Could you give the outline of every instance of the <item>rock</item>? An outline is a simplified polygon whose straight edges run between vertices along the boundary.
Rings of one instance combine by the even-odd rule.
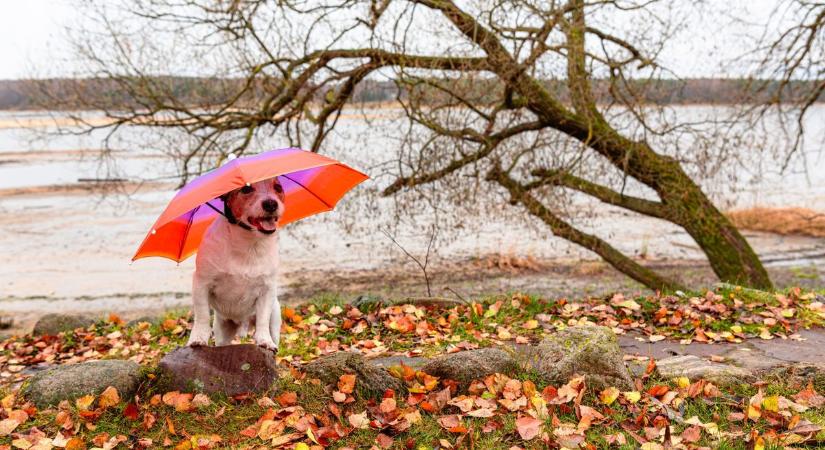
[[[381,357],[369,359],[369,363],[375,366],[383,368],[387,368],[400,365],[402,364],[415,369],[419,369],[430,360],[428,358],[420,357],[392,356],[384,356],[386,357]]]
[[[462,388],[466,388],[471,381],[482,379],[492,374],[499,373],[512,376],[519,371],[519,365],[511,354],[501,349],[493,348],[483,348],[442,355],[425,364],[420,370],[426,373],[444,379],[451,379],[459,382]]]
[[[700,379],[704,379],[721,384],[727,384],[752,378],[752,373],[748,370],[727,364],[715,363],[708,361],[693,355],[681,355],[662,359],[656,361],[658,374],[664,378],[686,377],[692,380]]]
[[[134,362],[121,360],[102,360],[57,366],[40,372],[33,376],[24,386],[22,392],[24,397],[32,401],[40,409],[54,406],[64,400],[71,400],[86,395],[97,395],[110,386],[115,387],[122,398],[127,399],[133,396],[142,380],[141,367]]]
[[[721,355],[725,358],[725,362],[729,362],[744,369],[755,370],[764,370],[784,365],[785,361],[769,356],[757,349],[747,347],[745,343],[734,347]]]
[[[522,348],[522,363],[526,369],[532,370],[548,382],[556,385],[565,384],[576,374],[585,376],[586,383],[591,389],[600,390],[610,386],[628,390],[633,388],[632,380],[623,360],[623,353],[619,346],[615,335],[610,328],[598,326],[575,326],[566,329],[545,339],[538,346]]]
[[[72,331],[78,328],[85,328],[93,324],[95,320],[86,316],[54,313],[43,315],[36,323],[33,329],[32,334],[36,336],[45,335],[56,335],[62,332]]]
[[[216,347],[179,347],[162,358],[158,367],[160,374],[159,385],[166,390],[177,390],[190,392],[221,393],[231,396],[243,393],[261,393],[270,389],[277,377],[277,366],[273,353],[251,344],[241,344]]]
[[[787,364],[781,367],[776,367],[760,372],[759,375],[764,379],[773,377],[779,379],[788,386],[798,389],[805,388],[810,382],[819,393],[825,392],[825,363],[813,363],[799,362]]]
[[[393,377],[384,369],[369,363],[360,354],[349,352],[339,352],[313,361],[305,366],[305,371],[308,377],[320,379],[325,384],[336,384],[341,374],[356,374],[356,390],[368,397],[381,397],[387,389],[391,389],[398,393],[404,392],[405,389],[401,381]]]
[[[0,329],[5,330],[12,328],[14,324],[14,318],[15,317],[11,316],[2,315],[1,317],[0,315]]]

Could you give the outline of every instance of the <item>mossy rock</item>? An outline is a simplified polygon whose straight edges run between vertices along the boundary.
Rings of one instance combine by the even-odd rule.
[[[421,371],[440,378],[458,381],[462,389],[466,388],[471,381],[482,379],[490,375],[497,373],[513,376],[519,371],[519,367],[513,355],[501,349],[493,348],[484,348],[453,353],[440,356],[431,360],[422,367]]]
[[[67,332],[72,331],[78,328],[85,328],[93,324],[96,320],[84,316],[68,314],[51,313],[40,317],[34,326],[32,334],[36,336],[47,335],[56,335],[62,332]]]
[[[610,328],[598,326],[577,326],[567,328],[547,338],[536,346],[524,347],[520,349],[519,363],[523,365],[525,369],[533,372],[547,382],[557,386],[566,383],[575,375],[583,375],[588,386],[592,389],[601,390],[607,387],[615,387],[626,390],[632,389],[633,385],[629,372],[623,360],[623,353],[614,334]]]
[[[397,393],[401,393],[405,391],[404,387],[400,380],[391,376],[385,369],[371,364],[360,354],[349,352],[340,352],[317,359],[304,366],[308,378],[316,378],[327,384],[336,384],[342,374],[356,374],[356,390],[364,396],[374,398],[380,398],[387,389],[391,389]]]
[[[22,393],[25,398],[31,400],[39,409],[55,406],[64,400],[72,400],[85,395],[97,395],[110,386],[116,388],[121,397],[127,399],[133,396],[143,379],[143,374],[139,365],[131,361],[115,360],[102,360],[57,366],[38,373],[34,376],[24,385]]]

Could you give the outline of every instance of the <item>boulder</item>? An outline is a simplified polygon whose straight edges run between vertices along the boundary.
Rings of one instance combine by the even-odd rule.
[[[660,376],[667,378],[686,377],[692,380],[701,379],[705,379],[720,384],[725,384],[734,383],[751,378],[752,374],[749,370],[731,365],[711,362],[698,357],[694,355],[681,355],[662,359],[656,361],[656,368]]]
[[[433,359],[421,367],[421,371],[440,378],[458,381],[462,388],[466,388],[471,381],[482,379],[492,374],[499,373],[512,376],[519,371],[519,365],[511,354],[501,349],[495,348],[483,348],[442,355]]]
[[[521,362],[525,369],[533,371],[549,383],[556,385],[565,384],[575,375],[583,375],[590,389],[600,390],[610,386],[628,390],[633,388],[632,380],[623,360],[623,353],[619,346],[615,335],[610,328],[598,326],[577,326],[567,328],[547,338],[536,346],[521,348]]]
[[[34,326],[32,334],[36,336],[45,335],[56,335],[62,332],[72,331],[78,328],[85,328],[95,323],[94,319],[84,316],[68,314],[50,313],[39,318]]]
[[[216,347],[180,347],[163,357],[159,364],[159,385],[165,391],[176,390],[189,392],[222,393],[229,396],[245,393],[258,393],[269,391],[277,377],[277,366],[273,353],[252,344],[240,344]]]
[[[134,362],[121,360],[102,360],[57,366],[38,372],[24,386],[22,392],[24,397],[30,400],[40,409],[55,406],[63,400],[71,400],[86,395],[97,395],[110,386],[116,388],[121,397],[127,399],[133,397],[143,378],[140,366]]]
[[[388,388],[400,393],[405,390],[401,381],[393,377],[384,369],[369,363],[360,354],[349,352],[341,352],[322,357],[311,362],[305,366],[306,377],[319,379],[326,384],[332,384],[337,382],[342,374],[356,374],[356,390],[366,397],[381,397]]]

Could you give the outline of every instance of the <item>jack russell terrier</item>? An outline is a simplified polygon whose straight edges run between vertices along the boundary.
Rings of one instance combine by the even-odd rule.
[[[224,211],[219,211],[224,217],[217,218],[209,227],[198,250],[193,281],[193,305],[194,323],[187,346],[207,346],[213,333],[216,346],[228,345],[238,335],[246,336],[248,327],[254,326],[253,339],[258,346],[274,351],[278,349],[281,321],[281,312],[277,296],[277,275],[279,262],[277,224],[284,212],[284,190],[277,177],[247,185],[223,195]],[[210,310],[214,310],[214,321],[210,330]]]

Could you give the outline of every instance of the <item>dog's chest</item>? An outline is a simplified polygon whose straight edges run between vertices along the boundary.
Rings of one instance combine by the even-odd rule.
[[[253,277],[230,273],[218,273],[214,278],[209,289],[209,300],[210,306],[223,316],[227,318],[241,320],[251,316],[255,311],[255,303],[270,294],[270,290],[274,288],[273,279],[269,276],[257,276]]]

